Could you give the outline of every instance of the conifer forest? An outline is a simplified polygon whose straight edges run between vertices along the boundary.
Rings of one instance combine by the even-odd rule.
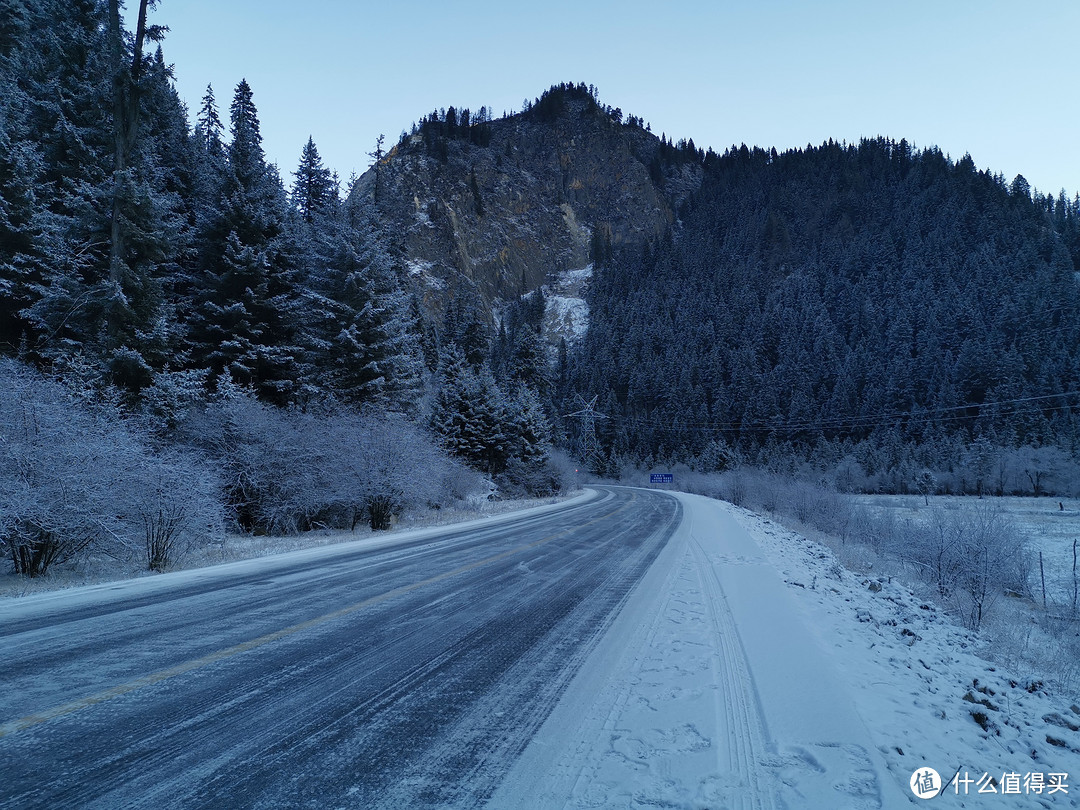
[[[93,546],[142,555],[148,568],[164,570],[187,548],[223,531],[287,534],[321,527],[388,526],[409,508],[440,508],[473,497],[548,496],[569,486],[574,467],[611,477],[633,468],[723,471],[743,464],[828,483],[844,491],[917,492],[927,479],[942,493],[1076,494],[1080,476],[1080,197],[1037,189],[927,147],[886,137],[784,151],[736,144],[722,153],[654,135],[644,119],[600,103],[595,87],[562,83],[503,116],[451,107],[425,114],[386,151],[380,138],[369,171],[343,180],[320,158],[317,133],[297,146],[294,168],[268,164],[259,130],[258,87],[208,88],[197,109],[187,110],[174,88],[166,29],[147,24],[147,2],[129,4],[123,26],[118,0],[0,0],[0,548],[16,572],[35,576]],[[496,235],[512,218],[535,216],[536,252],[486,279],[455,235],[439,258],[457,274],[426,282],[406,231],[489,234],[494,264],[501,260]],[[500,183],[522,189],[515,171],[540,176],[571,144],[604,181],[604,165],[621,159],[638,181],[625,195],[664,215],[647,220],[594,196],[570,168],[514,211],[505,210]],[[587,267],[588,329],[573,337],[547,332],[551,273]],[[575,235],[584,254],[544,258],[546,210]],[[431,204],[401,194],[403,180],[427,183]]]

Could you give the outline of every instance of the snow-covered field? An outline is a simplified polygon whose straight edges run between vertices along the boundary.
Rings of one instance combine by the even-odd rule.
[[[605,643],[595,652],[489,806],[597,808],[893,808],[918,802],[908,785],[913,773],[933,767],[947,786],[938,806],[1080,807],[1080,784],[1051,792],[1050,783],[1080,779],[1080,706],[977,657],[975,639],[899,582],[862,578],[842,568],[827,549],[746,510],[697,496],[679,494],[689,518],[635,594]]]
[[[1031,550],[1037,577],[1038,553],[1042,552],[1048,599],[1062,603],[1070,603],[1073,585],[1073,543],[1080,540],[1080,504],[1074,499],[1050,497],[992,497],[983,500],[1001,509],[1016,528],[1024,534]],[[880,513],[890,512],[900,519],[923,520],[931,509],[958,510],[969,506],[977,500],[971,496],[931,496],[928,507],[922,496],[869,495],[856,497],[856,502]]]
[[[1080,711],[1075,695],[1049,693],[1039,680],[993,665],[976,654],[981,642],[899,582],[858,577],[839,567],[827,549],[760,518],[744,513],[741,517],[786,582],[821,644],[833,648],[833,658],[892,773],[905,782],[914,770],[927,764],[949,780],[956,774],[978,780],[986,773],[998,783],[998,790],[1013,786],[1011,774],[1020,775],[1019,792],[1006,795],[979,794],[978,784],[950,786],[947,798],[956,806],[1051,807],[1080,806],[1080,783],[1067,792],[1034,794],[1022,784],[1029,774],[1068,773],[1073,780],[1080,779]]]

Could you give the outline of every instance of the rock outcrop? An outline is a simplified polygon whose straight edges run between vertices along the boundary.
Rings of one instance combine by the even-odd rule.
[[[415,134],[407,136],[355,184],[352,193],[373,197],[430,314],[437,315],[451,299],[465,295],[490,313],[502,303],[537,289],[557,274],[587,266],[598,248],[641,245],[661,234],[674,220],[677,203],[700,185],[700,162],[666,164],[659,161],[665,145],[636,119],[622,124],[620,112],[601,107],[583,86],[554,88],[526,112],[481,124],[487,128],[482,146],[473,138],[447,135],[439,121],[421,125]]]

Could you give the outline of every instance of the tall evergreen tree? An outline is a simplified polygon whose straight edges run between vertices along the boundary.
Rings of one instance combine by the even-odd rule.
[[[294,172],[295,180],[292,193],[292,202],[305,222],[311,224],[318,215],[325,212],[337,196],[337,190],[332,182],[331,172],[323,164],[312,137],[311,136],[303,148],[298,169]]]
[[[223,125],[221,121],[212,85],[208,83],[196,120],[196,129],[200,133],[199,142],[203,149],[208,153],[220,152],[223,148]]]
[[[530,490],[535,491],[539,483],[538,478],[543,475],[544,468],[548,459],[551,445],[551,427],[540,398],[536,392],[526,385],[522,384],[517,386],[511,405],[514,427],[514,439],[512,453],[521,462]]]
[[[33,55],[23,50],[36,27],[44,24],[39,11],[21,0],[0,0],[0,352],[14,353],[23,342],[31,337],[33,325],[24,312],[37,298],[42,281],[40,268],[43,233],[40,178],[44,168],[42,156],[33,136],[32,123],[29,119],[30,97],[16,77],[37,78]]]
[[[254,386],[261,396],[277,404],[293,400],[298,389],[296,333],[299,306],[294,285],[294,258],[287,252],[285,192],[276,173],[265,163],[258,118],[250,85],[243,79],[237,86],[230,109],[232,138],[227,151],[227,165],[221,185],[219,207],[213,219],[206,224],[201,240],[203,247],[203,283],[190,324],[191,356],[196,365],[208,366],[215,374],[228,373],[235,382]]]
[[[113,165],[112,121],[109,115],[110,81],[105,7],[91,0],[76,0],[70,3],[47,3],[24,45],[22,84],[30,100],[29,134],[36,142],[40,169],[35,179],[35,219],[38,224],[34,265],[32,302],[23,311],[23,317],[31,323],[30,357],[51,364],[82,351],[95,359],[104,353],[102,334],[109,306],[116,300],[109,279],[111,180]]]
[[[513,428],[503,396],[490,372],[472,367],[456,347],[448,347],[440,371],[440,385],[432,408],[431,425],[445,449],[464,460],[471,466],[490,475],[503,473],[512,452]]]
[[[159,41],[166,30],[160,26],[152,26],[147,23],[147,11],[156,5],[156,0],[139,0],[136,31],[130,41],[132,51],[129,58],[126,52],[126,32],[121,28],[120,11],[120,0],[108,0],[109,22],[108,32],[110,69],[112,80],[112,130],[114,145],[113,203],[111,212],[110,281],[118,288],[124,275],[125,225],[123,213],[125,185],[129,178],[127,174],[132,152],[136,147],[141,111],[141,98],[145,89],[143,81],[146,67],[143,51],[146,41]]]
[[[310,223],[297,215],[291,229],[302,270],[297,281],[304,299],[302,318],[305,388],[314,393],[322,392],[355,405],[376,405],[385,410],[413,413],[420,397],[419,388],[424,375],[423,326],[408,296],[402,290],[396,263],[388,248],[390,241],[378,225],[372,202],[351,194],[348,206],[336,206],[336,193]]]

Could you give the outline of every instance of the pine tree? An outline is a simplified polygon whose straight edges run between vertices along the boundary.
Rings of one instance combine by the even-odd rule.
[[[220,118],[213,90],[212,84],[208,84],[196,120],[196,129],[199,133],[199,144],[206,153],[220,153],[223,149],[223,125]]]
[[[542,470],[548,459],[551,443],[551,427],[542,405],[540,396],[532,389],[526,385],[519,385],[511,407],[514,415],[516,446],[513,453],[522,463],[527,471],[533,475]]]
[[[60,365],[78,353],[97,368],[99,383],[114,382],[136,392],[170,351],[165,322],[163,279],[175,272],[177,256],[185,250],[183,197],[187,190],[183,169],[186,122],[159,53],[143,55],[140,45],[158,38],[162,30],[144,23],[149,2],[140,4],[141,29],[132,37],[120,30],[117,5],[76,0],[30,4],[10,22],[30,24],[6,57],[19,60],[19,81],[0,96],[19,104],[21,112],[6,108],[0,141],[0,173],[6,165],[13,181],[0,194],[19,205],[5,205],[13,252],[7,259],[1,246],[0,259],[10,276],[14,322],[4,317],[5,333],[25,338],[27,358]]]
[[[358,195],[350,195],[348,205],[307,223],[298,217],[294,232],[304,235],[298,241],[302,270],[304,368],[307,389],[326,393],[355,405],[376,405],[385,410],[415,413],[425,366],[423,351],[423,326],[419,310],[402,290],[395,262],[388,249],[389,240],[378,225],[371,200],[361,201]]]
[[[259,124],[250,86],[243,79],[237,86],[230,110],[232,139],[227,150],[228,161],[221,184],[219,206],[201,234],[203,281],[190,322],[191,357],[196,366],[208,367],[216,374],[227,372],[235,382],[253,385],[260,396],[274,403],[290,402],[298,393],[299,368],[297,358],[298,300],[294,283],[296,257],[290,253],[286,233],[287,206],[284,190],[275,171],[265,163]]]
[[[453,344],[462,352],[466,361],[476,369],[482,367],[488,359],[490,348],[489,328],[484,321],[479,307],[475,302],[455,299],[448,306],[444,322],[443,344]]]
[[[124,273],[125,254],[124,187],[129,178],[128,174],[129,162],[137,145],[146,67],[143,51],[146,41],[160,41],[166,31],[160,26],[147,26],[147,9],[157,3],[152,0],[139,0],[136,31],[131,39],[132,52],[129,59],[126,53],[126,38],[120,22],[120,0],[108,0],[109,24],[108,30],[110,69],[112,79],[114,160],[114,194],[111,214],[110,267],[110,280],[114,286],[119,287]]]
[[[524,325],[518,329],[513,342],[512,352],[509,362],[508,375],[511,380],[526,386],[542,397],[546,397],[551,389],[548,377],[546,349],[540,336],[531,326]]]
[[[40,267],[43,233],[41,217],[40,177],[44,169],[42,156],[32,137],[32,126],[29,120],[30,97],[16,77],[33,74],[33,59],[20,47],[29,40],[34,26],[42,24],[35,12],[24,3],[17,0],[0,0],[0,144],[0,352],[12,355],[33,331],[33,323],[24,313],[37,299],[42,281]]]
[[[375,206],[379,205],[381,197],[382,186],[383,160],[385,155],[383,148],[385,136],[381,133],[377,139],[375,149],[368,154],[373,160],[374,177],[373,190],[373,202]]]
[[[110,213],[114,197],[112,120],[105,100],[110,94],[106,8],[90,0],[45,4],[24,45],[24,72],[20,84],[25,88],[33,115],[27,135],[36,143],[39,161],[34,188],[37,245],[32,272],[32,301],[21,314],[32,326],[27,346],[30,359],[49,364],[85,351],[96,363],[112,341],[104,334],[110,307],[118,301],[110,278]]]
[[[332,325],[337,331],[330,341],[330,379],[336,394],[346,401],[356,404],[379,401],[385,396],[389,383],[389,348],[391,315],[382,299],[387,292],[385,270],[371,254],[358,250],[355,244],[344,243],[332,271],[337,278],[335,297],[341,307],[340,320]]]
[[[220,204],[226,168],[225,146],[222,139],[223,127],[220,119],[212,86],[208,85],[200,107],[192,137],[195,157],[191,208],[195,212],[197,229],[201,232],[208,230]]]
[[[114,343],[108,361],[112,382],[136,392],[149,383],[153,372],[173,362],[179,338],[179,328],[168,320],[171,300],[189,285],[193,242],[191,201],[194,192],[197,156],[187,129],[186,115],[160,48],[145,63],[142,75],[140,133],[131,150],[130,163],[134,171],[128,188],[129,198],[124,201],[124,276],[122,281],[123,305],[114,309],[110,326]]]
[[[445,353],[439,377],[439,388],[432,407],[431,426],[446,450],[461,458],[472,467],[489,475],[498,475],[505,470],[512,451],[513,428],[503,396],[490,372],[473,368],[456,347],[449,347]]]
[[[338,194],[332,182],[330,170],[324,167],[312,137],[311,136],[303,148],[298,169],[294,172],[295,180],[291,197],[293,204],[305,222],[311,224],[317,215],[325,213]]]

